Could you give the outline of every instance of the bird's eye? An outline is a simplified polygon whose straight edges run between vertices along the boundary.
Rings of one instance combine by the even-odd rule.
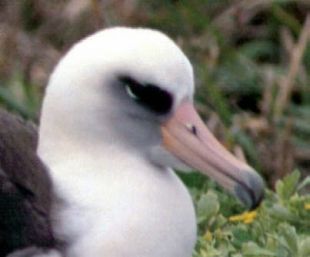
[[[144,106],[150,110],[159,114],[164,114],[169,112],[172,106],[173,101],[172,96],[170,93],[153,84],[141,84],[135,80],[129,77],[121,77],[120,80],[124,85],[129,96],[138,103]]]

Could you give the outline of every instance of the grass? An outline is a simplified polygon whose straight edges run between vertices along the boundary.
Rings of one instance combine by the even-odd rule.
[[[5,18],[1,29],[5,32],[0,39],[0,104],[28,119],[37,120],[39,108],[47,78],[56,62],[72,43],[100,27],[119,25],[135,25],[157,28],[169,34],[181,47],[189,57],[194,65],[197,88],[196,99],[197,107],[210,128],[227,148],[244,158],[263,175],[269,188],[262,206],[254,213],[246,213],[242,206],[213,183],[197,174],[181,175],[193,195],[197,211],[199,227],[199,238],[194,257],[225,256],[235,257],[244,256],[290,256],[303,257],[310,256],[310,197],[309,193],[310,155],[310,17],[310,3],[306,0],[194,0],[164,1],[160,0],[142,1],[113,1],[103,4],[100,0],[82,1],[50,1],[43,4],[37,0],[15,2],[6,1],[1,8],[0,13]]]

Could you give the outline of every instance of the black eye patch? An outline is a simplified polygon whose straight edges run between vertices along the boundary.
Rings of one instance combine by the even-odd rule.
[[[171,108],[173,103],[173,99],[172,95],[168,92],[155,85],[151,84],[141,84],[135,80],[126,76],[122,76],[124,77],[120,77],[120,81],[125,85],[129,95],[138,103],[144,106],[150,110],[159,114],[164,114],[169,112]]]

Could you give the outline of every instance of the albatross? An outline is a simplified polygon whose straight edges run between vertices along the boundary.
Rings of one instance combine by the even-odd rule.
[[[191,257],[196,239],[196,221],[194,208],[189,192],[174,171],[195,169],[212,178],[234,195],[243,203],[250,208],[258,206],[263,197],[264,183],[260,176],[249,166],[236,158],[223,147],[209,131],[197,113],[193,105],[194,83],[193,69],[188,59],[176,44],[166,35],[158,31],[150,29],[117,27],[100,31],[76,43],[61,60],[50,77],[43,102],[40,123],[37,154],[47,168],[53,187],[53,202],[50,212],[53,234],[53,238],[62,243],[61,252],[66,257]]]

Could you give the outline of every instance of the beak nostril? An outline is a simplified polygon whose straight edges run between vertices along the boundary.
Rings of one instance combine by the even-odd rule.
[[[197,136],[198,132],[196,126],[192,124],[189,123],[185,125],[188,130],[194,135]]]

